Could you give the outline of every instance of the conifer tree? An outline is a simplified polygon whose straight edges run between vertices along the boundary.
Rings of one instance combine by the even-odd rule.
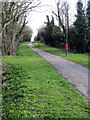
[[[90,53],[90,0],[88,0],[87,10],[86,14],[87,12],[87,29],[88,33],[87,31],[88,36],[87,34],[88,46],[88,50]]]
[[[78,34],[77,41],[76,40],[77,44],[77,47],[76,45],[77,49],[77,52],[80,52],[78,53],[83,52],[81,53],[85,52],[86,45],[86,41],[85,36],[86,25],[85,12],[83,8],[83,2],[82,4],[81,0],[79,0],[77,3],[77,9],[76,22],[75,20],[74,25],[76,29]]]

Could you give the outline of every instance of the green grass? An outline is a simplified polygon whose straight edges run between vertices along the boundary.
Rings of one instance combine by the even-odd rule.
[[[58,73],[55,69],[36,53],[27,47],[27,43],[25,43],[19,47],[17,56],[7,56],[3,58],[3,61],[6,67],[6,69],[3,73],[3,77],[6,82],[4,82],[2,87],[3,103],[3,119],[7,119],[8,120],[16,118],[22,119],[27,118],[40,118],[44,119],[47,118],[48,120],[54,118],[64,118],[88,118],[88,103],[86,99],[80,93],[76,91],[76,89],[65,80],[63,76]]]
[[[68,57],[64,57],[66,56],[65,50],[55,48],[47,46],[47,45],[40,43],[40,46],[38,47],[38,42],[36,42],[33,44],[36,48],[37,47],[40,49],[44,50],[56,55],[61,56],[76,63],[83,65],[87,67],[90,67],[90,60],[89,62],[90,58],[89,60],[90,55],[86,54],[77,54],[69,52]]]

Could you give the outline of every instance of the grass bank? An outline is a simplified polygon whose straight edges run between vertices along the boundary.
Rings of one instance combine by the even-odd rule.
[[[48,119],[57,118],[88,118],[88,103],[86,99],[78,92],[77,93],[76,89],[67,82],[62,75],[58,75],[60,74],[50,65],[36,53],[27,47],[27,43],[25,43],[19,47],[17,56],[7,56],[3,58],[4,63],[6,67],[6,69],[3,73],[3,78],[4,82],[2,87],[3,103],[3,119],[8,119],[6,120],[15,119],[22,119],[22,120],[26,118],[30,119],[31,118],[40,118],[44,119],[46,118]]]
[[[66,56],[65,51],[65,50],[54,48],[41,43],[40,42],[38,47],[38,42],[34,42],[33,45],[38,48],[46,51],[59,56],[63,56],[62,57],[72,61],[79,64],[83,65],[87,67],[90,67],[90,60],[89,62],[90,58],[90,55],[86,54],[77,54],[69,52],[68,57],[64,57]]]

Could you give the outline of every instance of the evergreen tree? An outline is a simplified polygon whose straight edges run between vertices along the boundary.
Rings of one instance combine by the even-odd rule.
[[[77,47],[77,52],[85,52],[86,46],[86,41],[85,37],[86,25],[85,12],[83,9],[83,2],[82,4],[81,0],[79,0],[77,3],[77,9],[76,22],[75,20],[74,25],[78,34],[77,36],[77,40],[76,43],[77,41],[76,49]]]
[[[87,30],[87,32],[88,36],[87,34],[88,46],[88,52],[90,52],[90,0],[88,0],[87,11],[87,27],[88,25]]]
[[[49,16],[45,16],[47,17],[47,21],[44,23],[46,24],[44,28],[40,28],[37,35],[37,38],[34,38],[38,40],[37,41],[43,42],[48,45],[54,47],[58,47],[59,48],[63,46],[64,44],[64,34],[61,32],[59,27],[58,27],[54,24],[54,20],[53,15],[51,21],[49,17]]]
[[[87,11],[88,24],[89,29],[90,27],[90,0],[88,0]]]
[[[54,20],[53,15],[51,20],[50,21],[49,16],[47,16],[47,20],[45,30],[46,34],[45,35],[45,42],[48,46],[49,45],[53,47],[61,47],[64,43],[64,34],[60,31],[59,27],[58,27],[54,24]]]
[[[53,37],[53,33],[54,25],[54,20],[53,16],[51,21],[49,18],[49,16],[45,16],[47,17],[46,28],[45,26],[46,32],[46,34],[45,43],[49,45],[54,47],[55,43],[55,41]]]

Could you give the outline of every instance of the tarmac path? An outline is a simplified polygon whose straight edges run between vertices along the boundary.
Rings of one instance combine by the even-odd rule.
[[[34,47],[31,43],[27,45],[32,49],[32,50],[36,52],[43,58],[47,61],[56,69],[58,69],[56,70],[66,78],[64,79],[67,79],[69,83],[70,83],[76,87],[79,92],[80,92],[90,101],[89,93],[89,89],[88,85],[89,87],[88,83],[89,84],[88,80],[89,74],[88,76],[88,71],[90,71],[90,68],[85,67],[81,65],[77,64],[73,62],[63,58],[59,56],[57,56],[47,52]]]

